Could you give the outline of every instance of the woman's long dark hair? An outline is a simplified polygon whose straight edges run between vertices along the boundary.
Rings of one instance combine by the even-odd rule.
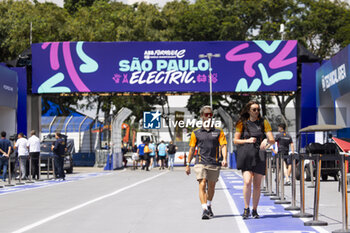
[[[236,123],[236,127],[240,122],[242,123],[244,128],[247,129],[247,122],[250,116],[249,112],[252,105],[255,104],[260,105],[257,101],[253,100],[251,101],[250,101],[245,105],[240,114],[240,118],[239,119]],[[258,119],[261,119],[261,114],[259,113]]]

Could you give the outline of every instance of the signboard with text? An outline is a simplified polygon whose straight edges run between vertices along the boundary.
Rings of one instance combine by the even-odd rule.
[[[33,44],[32,47],[33,93],[63,93],[86,92],[132,92],[136,93],[147,92],[209,92],[209,70],[211,66],[213,92],[254,92],[295,91],[297,79],[297,41],[293,40],[287,41],[226,41],[204,42],[52,42]],[[208,58],[199,58],[199,54],[220,54],[220,57],[213,57],[210,64]]]
[[[317,102],[317,106],[333,106],[335,100],[340,97],[348,93],[350,89],[350,77],[349,64],[350,66],[349,54],[350,46],[343,49],[328,61],[323,64],[316,71],[316,86]]]

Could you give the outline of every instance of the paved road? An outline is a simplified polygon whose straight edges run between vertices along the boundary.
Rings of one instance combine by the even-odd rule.
[[[0,224],[1,228],[0,232],[51,232],[90,233],[129,232],[135,233],[180,232],[190,233],[237,232],[283,232],[326,232],[336,229],[341,228],[340,193],[329,191],[327,195],[331,193],[333,198],[327,198],[327,201],[322,201],[325,195],[321,195],[321,214],[320,219],[326,219],[331,225],[324,228],[318,228],[304,227],[303,220],[291,218],[291,212],[284,211],[283,206],[274,204],[268,197],[262,197],[259,211],[262,219],[243,221],[240,216],[243,204],[241,187],[243,183],[239,173],[233,170],[224,170],[217,186],[213,207],[215,218],[205,221],[201,220],[201,208],[198,197],[198,186],[193,175],[187,177],[184,173],[184,168],[176,168],[175,171],[165,171],[153,170],[149,172],[128,170],[108,172],[101,172],[91,171],[87,173],[82,172],[68,177],[66,182],[47,181],[43,183],[31,185],[24,187],[13,188],[6,192],[7,188],[0,191],[1,213]],[[313,197],[311,189],[307,189],[307,199]],[[327,182],[320,185],[335,186],[336,182]],[[311,210],[313,198],[307,204],[307,210]]]

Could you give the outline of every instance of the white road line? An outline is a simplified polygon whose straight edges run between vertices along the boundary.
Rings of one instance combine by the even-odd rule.
[[[73,180],[69,180],[70,178],[70,177],[66,179],[67,180],[63,182],[43,183],[39,183],[37,184],[41,184],[34,188],[32,187],[29,188],[25,187],[21,188],[20,186],[10,188],[6,188],[1,191],[11,190],[13,190],[12,191],[1,193],[0,192],[0,196],[4,195],[8,195],[11,194],[25,191],[29,191],[43,188],[52,187],[54,186],[68,184],[73,182],[80,181],[88,179],[101,177],[114,174],[112,173],[108,172],[107,171],[104,175],[103,172],[101,175],[93,176],[89,177],[89,176],[84,177],[80,179]],[[32,184],[25,184],[29,186],[34,185],[36,184],[34,183]],[[125,170],[122,171],[115,174],[119,174],[123,172],[125,172]],[[72,176],[72,178],[79,176],[79,174],[75,176]],[[48,181],[44,181],[42,182],[46,182]],[[90,173],[93,174],[95,173]]]
[[[144,183],[152,180],[156,178],[169,172],[170,171],[166,171],[166,172],[161,173],[146,179],[140,181],[125,187],[117,190],[113,192],[99,197],[91,200],[84,203],[71,208],[53,215],[31,224],[12,232],[13,233],[20,233],[25,232],[41,225],[57,218],[64,215],[77,210],[94,203],[102,200],[120,193],[124,191]]]
[[[233,218],[236,220],[238,227],[239,228],[241,233],[249,233],[249,231],[246,225],[242,219],[240,212],[239,212],[237,207],[231,196],[228,191],[226,186],[221,176],[219,179],[220,183],[224,190],[225,195],[232,211],[234,215],[237,215]]]

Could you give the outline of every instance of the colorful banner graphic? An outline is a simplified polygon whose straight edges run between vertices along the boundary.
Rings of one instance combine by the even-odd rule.
[[[210,70],[212,75],[212,86],[213,92],[253,92],[296,91],[297,41],[258,41],[186,42],[49,42],[32,45],[33,93],[105,92],[209,92]],[[200,54],[210,54],[221,54],[221,57],[212,57],[210,63],[208,58],[199,58]]]

